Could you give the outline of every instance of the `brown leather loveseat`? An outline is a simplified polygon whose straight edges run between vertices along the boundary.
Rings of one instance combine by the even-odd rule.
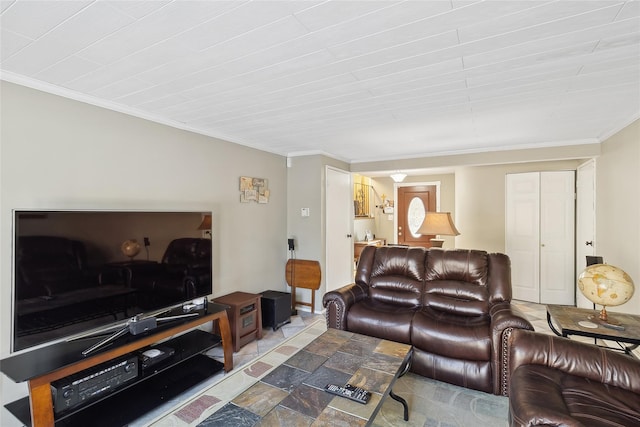
[[[363,251],[359,260],[354,283],[324,294],[323,301],[326,310],[327,326],[413,345],[414,349],[411,370],[417,374],[461,386],[496,394],[501,394],[501,380],[504,376],[502,361],[504,331],[513,328],[533,329],[530,323],[510,304],[511,296],[510,260],[506,255],[476,250],[451,250],[397,247],[378,247],[368,246]]]
[[[640,426],[640,361],[630,356],[590,344],[530,331],[512,330],[507,339],[508,349],[505,360],[509,376],[504,384],[508,387],[503,394],[508,394],[510,403],[509,420],[511,426],[556,426],[581,427]]]

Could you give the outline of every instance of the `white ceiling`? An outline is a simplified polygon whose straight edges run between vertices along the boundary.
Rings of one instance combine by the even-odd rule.
[[[282,155],[323,153],[350,162],[359,162],[511,148],[525,148],[599,141],[640,117],[640,2],[636,1],[277,1],[19,1],[1,1],[1,78]]]

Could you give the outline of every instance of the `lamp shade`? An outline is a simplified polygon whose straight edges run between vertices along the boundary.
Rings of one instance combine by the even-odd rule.
[[[211,230],[212,222],[212,215],[208,214],[205,214],[203,218],[201,223],[197,229],[200,230]]]
[[[427,212],[424,220],[417,232],[423,235],[449,235],[456,236],[460,234],[456,228],[452,220],[450,212]]]

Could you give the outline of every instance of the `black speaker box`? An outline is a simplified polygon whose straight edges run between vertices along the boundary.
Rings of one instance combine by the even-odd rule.
[[[261,293],[262,325],[264,327],[272,327],[274,331],[276,330],[285,324],[290,323],[291,307],[291,293],[269,290]]]

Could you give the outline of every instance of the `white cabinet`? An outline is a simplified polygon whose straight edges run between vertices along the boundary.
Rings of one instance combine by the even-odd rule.
[[[513,174],[506,175],[506,212],[505,249],[511,260],[512,273],[513,298],[530,302],[573,305],[575,301],[575,171],[551,171]]]

